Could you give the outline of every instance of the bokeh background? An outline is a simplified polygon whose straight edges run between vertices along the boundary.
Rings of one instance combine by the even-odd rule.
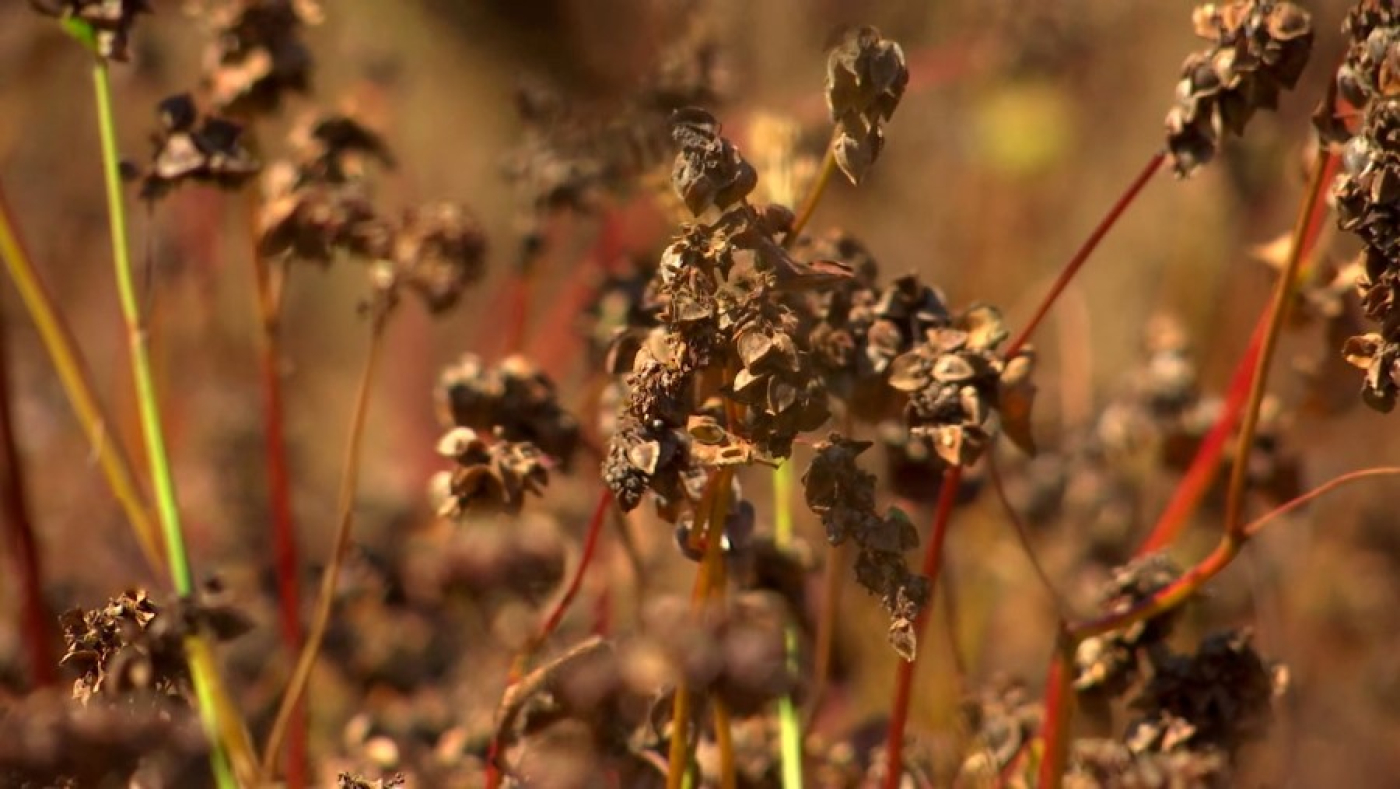
[[[759,117],[800,123],[816,158],[828,127],[821,95],[825,46],[844,24],[874,24],[905,47],[912,85],[888,129],[888,145],[866,184],[833,186],[812,226],[844,228],[866,242],[887,277],[916,271],[959,304],[980,299],[1001,306],[1013,328],[1023,322],[1059,268],[1162,141],[1162,125],[1184,55],[1195,47],[1188,2],[724,0],[701,4],[674,0],[337,0],[308,35],[316,59],[315,90],[258,131],[270,151],[299,117],[320,107],[353,111],[392,146],[399,164],[379,182],[378,197],[389,206],[447,197],[470,205],[492,241],[491,272],[452,315],[432,320],[411,304],[391,331],[389,361],[373,400],[356,538],[367,553],[402,562],[461,538],[431,520],[425,492],[440,428],[431,397],[439,368],[466,351],[499,354],[521,202],[501,173],[522,133],[514,96],[523,79],[554,84],[584,117],[609,118],[692,14],[703,14],[721,46],[729,91],[717,113],[744,146]],[[1189,333],[1205,391],[1221,391],[1274,281],[1257,251],[1290,229],[1303,186],[1310,113],[1342,51],[1343,1],[1309,2],[1318,39],[1302,83],[1191,181],[1159,174],[1104,243],[1036,339],[1043,361],[1036,430],[1047,447],[1108,403],[1143,357],[1143,333],[1153,315],[1175,315]],[[1250,754],[1252,779],[1275,785],[1386,785],[1400,770],[1400,533],[1394,506],[1400,483],[1381,479],[1343,490],[1271,528],[1190,613],[1183,644],[1215,625],[1252,624],[1262,653],[1287,665],[1292,682],[1270,739]],[[249,678],[245,706],[263,710],[280,687],[273,608],[266,595],[270,555],[246,210],[240,196],[187,188],[134,219],[136,251],[146,262],[156,359],[195,563],[201,575],[221,574],[261,627],[232,649],[234,662],[261,655],[271,668]],[[87,61],[52,23],[15,1],[0,8],[0,179],[38,265],[65,312],[129,448],[140,444],[114,291]],[[94,604],[130,585],[154,585],[72,418],[51,367],[12,287],[0,295],[26,480],[54,609]],[[991,495],[958,511],[949,547],[950,606],[935,617],[919,681],[915,724],[952,752],[958,696],[1007,675],[1039,688],[1053,639],[1054,614]],[[307,589],[328,551],[345,430],[368,331],[356,306],[366,291],[363,268],[294,268],[284,305],[289,426]],[[1275,366],[1273,389],[1284,409],[1283,446],[1300,457],[1305,488],[1351,469],[1400,461],[1395,422],[1358,404],[1359,371],[1328,365],[1320,388],[1297,375],[1299,360],[1337,352],[1316,327],[1291,331]],[[157,0],[135,35],[132,63],[115,68],[121,150],[136,162],[148,156],[156,100],[198,84],[204,30],[178,3]],[[568,314],[563,326],[549,320],[582,280],[603,221],[589,216],[564,220],[532,295],[529,344],[576,406],[588,377]],[[876,602],[849,587],[838,641],[842,674],[830,728],[836,732],[888,707],[893,663]],[[348,609],[342,641],[392,643],[402,653],[509,644],[530,611],[494,612],[450,636]],[[318,753],[345,753],[341,727],[355,714],[390,715],[414,696],[325,670],[313,688]],[[572,560],[598,481],[589,462],[556,479],[526,532]],[[1085,556],[1083,529],[1060,522],[1033,535],[1050,576],[1073,600],[1088,601],[1104,570]],[[428,666],[447,693],[436,715],[490,715],[510,653],[504,647],[465,670]],[[642,193],[610,206],[625,250],[654,255],[669,233],[666,212]],[[644,607],[615,545],[578,606],[608,605],[622,627]],[[664,526],[639,515],[632,524],[655,583],[682,591],[692,575]],[[12,691],[24,686],[15,583],[0,578],[0,674]],[[1210,504],[1173,553],[1191,562],[1214,544],[1220,508]],[[1146,530],[1170,493],[1173,475],[1148,480],[1129,520]],[[755,472],[749,487],[764,512],[769,483]],[[820,547],[819,525],[798,506],[803,532]],[[1353,249],[1339,238],[1325,247],[1339,261]],[[1125,553],[1143,533],[1121,533]]]

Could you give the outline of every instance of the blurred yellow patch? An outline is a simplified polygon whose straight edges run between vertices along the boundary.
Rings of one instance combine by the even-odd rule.
[[[1073,137],[1071,112],[1064,94],[1053,84],[1036,82],[1015,82],[990,86],[973,107],[974,151],[981,164],[1000,174],[1015,177],[1030,177],[1043,172],[1065,155]]]

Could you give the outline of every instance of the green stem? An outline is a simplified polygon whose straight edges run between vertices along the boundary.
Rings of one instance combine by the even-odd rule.
[[[131,367],[135,381],[141,426],[156,499],[157,514],[166,547],[168,565],[175,590],[183,599],[193,596],[194,584],[183,534],[148,351],[146,333],[140,312],[129,254],[127,226],[119,165],[110,83],[106,60],[96,57],[92,68],[116,278],[120,303],[128,334]],[[211,745],[211,763],[218,787],[233,789],[236,785],[227,755],[222,747],[215,701],[217,680],[212,669],[212,660],[199,659],[196,655],[205,654],[196,633],[187,639],[191,671],[201,718]]]
[[[80,425],[115,497],[125,512],[151,570],[161,575],[166,567],[160,541],[147,503],[127,454],[116,437],[106,427],[112,423],[97,396],[90,372],[68,327],[30,257],[0,185],[0,255],[51,360],[74,414]]]
[[[797,707],[791,694],[786,694],[779,701],[780,745],[782,785],[786,789],[800,789],[803,785],[802,742],[801,723]],[[789,547],[793,538],[792,492],[793,478],[791,461],[787,461],[773,471],[773,492],[775,512],[775,544],[780,551]],[[794,624],[789,621],[784,632],[785,653],[788,670],[795,673],[799,670],[798,649],[798,634]]]

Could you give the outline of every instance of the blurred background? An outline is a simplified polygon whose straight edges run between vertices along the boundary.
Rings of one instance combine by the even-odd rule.
[[[455,312],[435,320],[408,304],[396,323],[371,410],[356,541],[412,584],[431,585],[433,552],[466,539],[431,518],[425,482],[439,466],[433,390],[441,367],[468,351],[498,357],[521,220],[521,197],[504,174],[524,133],[515,95],[522,84],[549,84],[583,123],[613,120],[670,43],[702,23],[717,44],[724,96],[714,111],[744,151],[761,147],[751,134],[777,119],[803,129],[797,156],[815,164],[830,128],[822,96],[826,46],[844,25],[871,24],[905,47],[912,78],[878,163],[859,189],[838,178],[814,217],[813,231],[840,227],[865,242],[887,278],[915,271],[959,305],[981,300],[1001,306],[1012,330],[1024,322],[1056,273],[1162,142],[1182,58],[1196,47],[1189,3],[1122,0],[967,1],[689,0],[337,0],[306,36],[315,58],[314,90],[257,129],[269,159],[297,120],[321,108],[353,112],[392,147],[398,166],[377,181],[376,198],[395,207],[438,198],[461,200],[477,214],[492,245],[488,276]],[[1310,115],[1344,49],[1340,24],[1347,2],[1310,2],[1317,38],[1302,83],[1190,181],[1159,174],[1104,242],[1035,339],[1042,361],[1036,435],[1051,452],[1131,387],[1154,318],[1173,317],[1187,335],[1201,392],[1220,394],[1274,282],[1260,251],[1291,228],[1305,179]],[[1250,624],[1261,653],[1288,666],[1291,684],[1269,739],[1249,755],[1253,784],[1384,786],[1400,769],[1400,540],[1394,505],[1400,483],[1382,478],[1345,489],[1275,525],[1194,605],[1178,638],[1185,644],[1215,626]],[[134,247],[148,269],[152,337],[196,571],[223,577],[260,627],[230,648],[233,663],[257,663],[276,649],[255,316],[244,201],[236,194],[182,188],[151,211],[133,209]],[[87,60],[51,22],[12,2],[0,10],[0,180],[38,266],[66,314],[128,448],[140,446],[122,328],[115,298]],[[0,305],[28,492],[54,609],[95,604],[131,585],[163,585],[148,574],[13,288],[1,288]],[[1020,677],[1038,694],[1053,641],[1054,613],[993,496],[984,494],[956,514],[948,554],[948,605],[936,615],[922,664],[914,724],[950,751],[959,696],[1007,676]],[[293,266],[284,311],[287,411],[306,588],[311,590],[329,546],[346,426],[369,331],[356,306],[367,290],[362,266]],[[432,715],[491,715],[510,652],[462,667],[428,658],[482,638],[509,645],[532,610],[486,608],[458,633],[442,634],[443,619],[387,621],[369,607],[348,609],[329,648],[342,656],[315,680],[314,745],[323,756],[354,751],[341,727],[357,713],[391,717],[414,697],[413,681],[356,675],[380,647],[448,688]],[[1362,466],[1400,463],[1394,420],[1360,406],[1360,372],[1332,363],[1337,344],[1315,324],[1290,331],[1274,369],[1278,453],[1297,460],[1302,489]],[[553,245],[533,283],[527,347],[558,382],[565,405],[581,407],[588,378],[578,318],[557,307],[598,276],[590,256],[606,227],[620,253],[654,257],[673,227],[666,203],[641,188],[551,227]],[[206,31],[179,3],[157,0],[134,34],[131,63],[114,68],[122,152],[145,163],[158,99],[197,86]],[[1159,513],[1179,473],[1142,474],[1127,512],[1103,529],[1065,516],[1036,527],[1032,539],[1053,580],[1085,615],[1111,561],[1125,558]],[[878,603],[848,585],[841,624],[832,732],[888,709],[893,664]],[[571,566],[598,482],[591,459],[560,475],[514,533]],[[576,607],[608,606],[620,628],[642,610],[623,551],[612,545]],[[655,584],[684,591],[692,575],[665,525],[639,515],[631,523]],[[13,693],[24,685],[17,584],[0,579],[0,676]],[[1218,535],[1220,502],[1210,502],[1172,553],[1185,563],[1204,555]],[[246,708],[265,709],[286,669],[277,661],[248,682]],[[819,524],[799,505],[799,522],[812,546],[822,546]],[[1340,262],[1355,252],[1348,239],[1328,239],[1325,253]],[[769,481],[755,471],[749,488],[763,514]],[[1025,461],[1007,461],[1009,476],[1028,478]],[[912,517],[926,523],[929,505],[913,503]]]

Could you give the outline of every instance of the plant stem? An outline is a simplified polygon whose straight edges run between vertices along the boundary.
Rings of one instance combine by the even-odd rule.
[[[790,249],[810,221],[826,190],[836,169],[836,163],[833,144],[829,141],[818,174],[793,222],[792,228],[784,238],[783,245],[784,249]]]
[[[354,520],[354,507],[358,489],[358,475],[369,402],[374,377],[380,357],[391,308],[385,305],[378,305],[372,310],[370,340],[353,407],[337,507],[338,521],[330,556],[324,572],[310,627],[280,705],[263,751],[258,772],[260,786],[273,778],[281,745],[295,709],[304,693],[330,621],[340,571],[349,542]]]
[[[128,455],[123,451],[118,436],[105,427],[115,422],[108,418],[95,392],[90,373],[62,316],[28,255],[0,183],[0,254],[47,351],[69,402],[113,494],[125,513],[149,567],[158,574],[164,574],[166,567],[159,534],[151,516],[149,505],[139,485]]]
[[[1264,333],[1267,327],[1269,313],[1267,305],[1260,315],[1250,340],[1232,375],[1221,412],[1204,437],[1185,474],[1177,485],[1160,518],[1136,554],[1141,555],[1165,549],[1179,535],[1215,480],[1223,458],[1224,449],[1235,429],[1249,392],[1252,378],[1256,369]]]
[[[1024,346],[1064,290],[1104,237],[1155,174],[1160,170],[1167,154],[1160,151],[1152,156],[1134,180],[1113,205],[1061,272],[1030,320],[1008,344],[1004,352],[1005,357],[1011,357]]]
[[[256,221],[256,193],[250,189],[247,202],[250,230],[250,251],[253,268],[257,317],[260,329],[259,360],[264,422],[264,455],[267,474],[275,573],[278,588],[280,625],[284,645],[289,655],[299,655],[301,644],[300,601],[300,566],[285,429],[285,413],[281,367],[282,353],[280,303],[280,283],[274,278],[272,268],[258,249]],[[290,724],[286,757],[286,783],[289,789],[300,789],[306,785],[307,769],[305,704],[295,706]]]
[[[3,330],[4,322],[0,319],[0,505],[3,509],[10,544],[16,565],[13,570],[19,578],[21,589],[22,625],[21,630],[28,659],[30,679],[37,686],[51,686],[56,680],[56,658],[52,651],[54,636],[52,625],[54,618],[43,599],[43,572],[34,525],[29,513],[23,467],[17,450],[12,411],[9,355]]]
[[[792,695],[788,692],[779,701],[780,748],[782,785],[784,789],[799,789],[803,786],[802,733],[800,716]],[[773,471],[773,493],[775,512],[775,544],[779,551],[787,550],[791,546],[794,529],[792,507],[792,465],[789,459]],[[784,645],[787,669],[795,675],[799,671],[798,634],[796,625],[789,621],[784,630]]]
[[[1319,220],[1318,203],[1332,167],[1332,153],[1324,149],[1319,151],[1293,231],[1288,255],[1268,309],[1268,319],[1243,416],[1237,453],[1232,470],[1224,533],[1215,550],[1172,583],[1154,593],[1152,597],[1131,609],[1067,628],[1063,639],[1071,657],[1076,646],[1086,639],[1137,624],[1181,605],[1229,565],[1239,554],[1252,532],[1249,526],[1241,522],[1243,489],[1246,478],[1248,454],[1252,447],[1272,355],[1292,301],[1292,287],[1298,276],[1311,229]],[[1043,733],[1045,756],[1040,772],[1040,786],[1058,786],[1065,767],[1072,707],[1068,697],[1057,698],[1047,696]]]
[[[695,511],[695,523],[703,530],[704,556],[697,572],[691,600],[692,615],[701,615],[716,593],[722,596],[725,584],[722,545],[728,512],[728,500],[733,472],[733,467],[724,467],[713,474]],[[668,763],[667,789],[681,789],[690,761],[689,727],[693,704],[692,692],[683,675],[678,681],[673,702],[672,727]],[[722,771],[731,772],[733,767],[732,747],[726,757],[723,747],[725,734],[720,736]],[[723,765],[727,761],[729,769],[725,771]]]
[[[1305,241],[1331,167],[1332,152],[1324,147],[1319,149],[1302,207],[1296,220],[1287,258],[1275,288],[1268,327],[1265,333],[1246,406],[1243,415],[1235,460],[1231,467],[1231,473],[1227,495],[1225,531],[1229,543],[1238,546],[1248,538],[1243,529],[1244,495],[1248,472],[1248,459],[1252,449],[1273,356],[1286,319],[1292,306],[1291,292],[1298,275],[1304,255]]]
[[[127,330],[131,365],[136,388],[141,427],[156,499],[156,508],[165,544],[169,570],[176,592],[183,598],[193,598],[194,583],[184,540],[173,477],[160,419],[160,411],[148,353],[146,330],[141,317],[129,252],[127,228],[109,76],[105,59],[94,56],[93,79],[119,301]],[[185,639],[201,718],[211,743],[211,761],[215,779],[220,787],[234,787],[235,783],[221,738],[220,710],[215,702],[219,682],[212,655],[203,648],[200,635],[196,631]]]
[[[938,585],[945,541],[962,474],[961,466],[954,466],[944,471],[930,535],[927,542],[921,571],[928,580],[930,593],[914,623],[915,645],[924,631],[933,603],[933,596]],[[898,661],[896,673],[896,686],[886,746],[887,766],[883,786],[887,789],[899,789],[902,772],[902,751],[912,693],[914,673],[923,650],[916,648],[913,661]]]

